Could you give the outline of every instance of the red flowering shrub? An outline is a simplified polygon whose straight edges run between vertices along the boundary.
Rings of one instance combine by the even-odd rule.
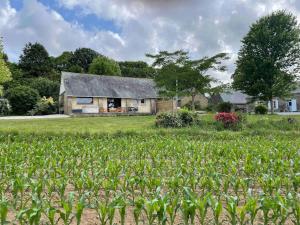
[[[215,120],[222,123],[225,129],[226,128],[232,128],[237,127],[240,121],[239,116],[234,113],[230,113],[222,112],[220,113],[219,113],[215,116]]]

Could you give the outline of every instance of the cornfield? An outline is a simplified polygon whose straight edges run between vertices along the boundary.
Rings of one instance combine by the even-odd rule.
[[[93,135],[64,135],[58,136],[42,135],[36,136],[12,134],[0,134],[0,218],[1,224],[46,224],[50,225],[61,224],[65,225],[74,224],[163,224],[234,224],[300,224],[300,139],[295,136],[292,141],[289,136],[273,134],[267,135],[244,135],[232,132],[222,132],[213,135],[192,137],[187,134],[147,135]]]

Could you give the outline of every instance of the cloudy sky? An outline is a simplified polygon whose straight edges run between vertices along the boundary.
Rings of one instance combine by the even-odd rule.
[[[29,42],[40,42],[45,46],[51,55],[56,56],[65,51],[73,51],[79,47],[89,47],[117,60],[146,60],[145,53],[154,53],[160,50],[166,50],[171,51],[179,49],[188,50],[193,58],[213,55],[220,52],[228,52],[232,59],[228,61],[229,71],[224,74],[214,74],[219,80],[228,81],[231,73],[234,69],[234,62],[240,46],[240,40],[247,33],[250,24],[262,16],[279,9],[285,9],[291,11],[300,18],[300,0],[83,0],[0,0],[0,34],[4,39],[5,50],[11,61],[17,61],[25,44]]]

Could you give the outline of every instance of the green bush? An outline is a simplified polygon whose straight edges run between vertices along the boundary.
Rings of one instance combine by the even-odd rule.
[[[178,111],[178,115],[182,122],[183,126],[189,126],[194,124],[198,118],[197,114],[184,108],[185,109],[182,109]]]
[[[9,103],[7,99],[0,99],[0,116],[5,116],[9,114],[10,112],[10,107]]]
[[[262,115],[267,114],[268,110],[266,106],[263,105],[259,105],[255,107],[255,114],[261,114]]]
[[[163,113],[159,114],[156,118],[156,126],[161,127],[171,127],[176,128],[190,126],[199,124],[199,119],[197,114],[186,109],[182,109],[175,113]]]
[[[247,114],[243,112],[236,112],[236,114],[240,123],[243,124],[247,123]]]
[[[176,128],[183,127],[182,121],[178,115],[179,114],[167,113],[162,113],[158,115],[157,114],[156,121],[156,126],[159,127],[163,127],[167,128],[169,127]]]
[[[18,87],[11,88],[7,90],[5,95],[7,99],[8,99],[12,109],[13,114],[21,115],[25,115],[26,114],[31,110],[33,109],[40,97],[37,91],[29,87],[25,86],[16,86]]]
[[[232,104],[228,102],[221,102],[223,103],[219,103],[217,107],[217,111],[220,112],[224,112],[228,113],[231,112],[232,108]]]
[[[45,97],[44,97],[40,99],[34,108],[34,109],[29,112],[32,115],[44,115],[55,114],[57,111],[57,105],[55,101],[54,101],[52,97],[47,98]]]

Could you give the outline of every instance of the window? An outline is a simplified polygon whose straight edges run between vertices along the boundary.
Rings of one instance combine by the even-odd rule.
[[[144,104],[145,103],[145,99],[141,99],[141,104]]]
[[[93,104],[93,98],[89,97],[78,97],[77,100],[77,104],[82,105],[89,104]]]

